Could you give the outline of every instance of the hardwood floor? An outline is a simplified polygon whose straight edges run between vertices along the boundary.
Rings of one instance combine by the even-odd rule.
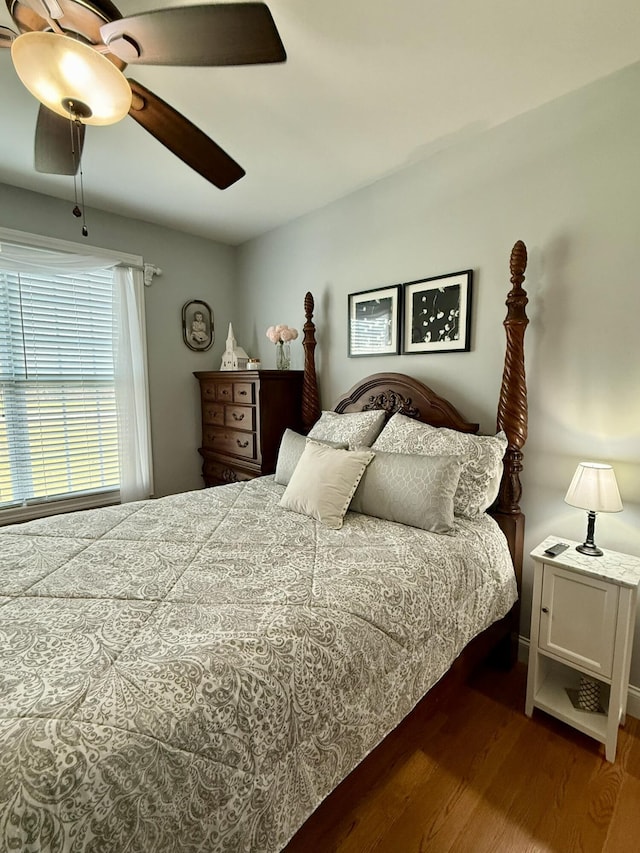
[[[602,745],[537,710],[531,720],[524,715],[526,668],[520,663],[510,674],[483,669],[467,685],[440,685],[336,790],[309,819],[286,848],[286,853],[491,853],[633,853],[640,850],[640,721],[629,717],[619,735],[616,764],[606,762]]]

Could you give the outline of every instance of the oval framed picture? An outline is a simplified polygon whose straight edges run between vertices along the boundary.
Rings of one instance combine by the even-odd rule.
[[[186,302],[182,309],[182,322],[184,343],[193,351],[205,351],[211,348],[214,341],[214,325],[213,314],[208,304],[200,299]]]

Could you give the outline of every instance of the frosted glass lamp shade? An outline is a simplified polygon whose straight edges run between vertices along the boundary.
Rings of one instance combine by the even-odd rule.
[[[45,106],[59,115],[68,117],[71,110],[70,105],[77,104],[81,106],[77,113],[83,124],[96,125],[106,125],[116,123],[127,115],[131,106],[132,95],[130,85],[119,69],[90,46],[71,37],[49,32],[28,32],[19,36],[11,45],[12,60],[18,76],[27,89]]]
[[[565,502],[573,506],[588,510],[588,523],[586,541],[581,545],[576,546],[576,550],[588,556],[600,556],[604,553],[595,544],[594,539],[596,512],[617,512],[623,509],[614,471],[610,465],[591,462],[582,462],[578,466],[565,497]]]
[[[581,462],[577,468],[565,497],[565,502],[573,506],[596,512],[620,512],[623,508],[613,467],[607,464],[590,462]]]

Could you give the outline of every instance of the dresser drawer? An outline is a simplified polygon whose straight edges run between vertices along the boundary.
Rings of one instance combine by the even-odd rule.
[[[205,447],[215,452],[232,454],[238,456],[248,459],[256,459],[256,438],[255,433],[245,432],[245,433],[234,430],[226,429],[216,429],[205,426],[203,437]]]
[[[255,430],[256,426],[255,417],[255,408],[249,406],[229,405],[224,406],[224,416],[223,420],[225,426],[237,429],[250,430]]]
[[[259,472],[255,471],[251,472],[227,463],[211,458],[205,457],[203,468],[203,475],[206,485],[221,485],[249,480],[255,477]]]
[[[233,402],[233,382],[221,382],[216,384],[216,399],[220,401],[227,402]]]
[[[225,408],[224,403],[204,401],[202,406],[203,416],[203,422],[208,425],[225,426]]]
[[[242,403],[251,404],[255,403],[255,384],[251,382],[237,382],[233,384],[233,401],[236,403]]]
[[[217,384],[215,382],[207,380],[203,380],[201,383],[201,394],[203,402],[206,401],[212,401],[216,399]]]

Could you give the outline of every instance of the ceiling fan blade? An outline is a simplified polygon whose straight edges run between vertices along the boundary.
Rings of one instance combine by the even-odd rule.
[[[262,3],[250,2],[246,3],[230,3],[161,9],[110,22],[102,26],[100,30],[104,43],[108,45],[111,52],[127,63],[193,66],[219,66],[284,62],[286,53],[269,9]]]
[[[0,48],[5,47],[11,47],[12,42],[17,38],[17,34],[11,29],[5,26],[0,26]]]
[[[133,95],[132,105],[129,115],[172,152],[197,172],[220,189],[225,189],[245,175],[245,171],[226,152],[181,114],[149,90],[134,80],[129,79]]]
[[[21,5],[29,8],[41,17],[46,20],[50,18],[55,20],[63,17],[64,13],[57,0],[20,0]]]
[[[123,17],[110,0],[5,0],[8,10],[19,31],[23,33],[27,32],[50,31],[52,27],[49,19],[53,20],[59,28],[70,34],[77,35],[82,39],[94,44],[101,44],[100,25]]]
[[[35,167],[38,172],[51,174],[70,175],[76,175],[79,166],[84,142],[85,126],[58,115],[41,104],[39,111],[36,128],[35,141]]]

